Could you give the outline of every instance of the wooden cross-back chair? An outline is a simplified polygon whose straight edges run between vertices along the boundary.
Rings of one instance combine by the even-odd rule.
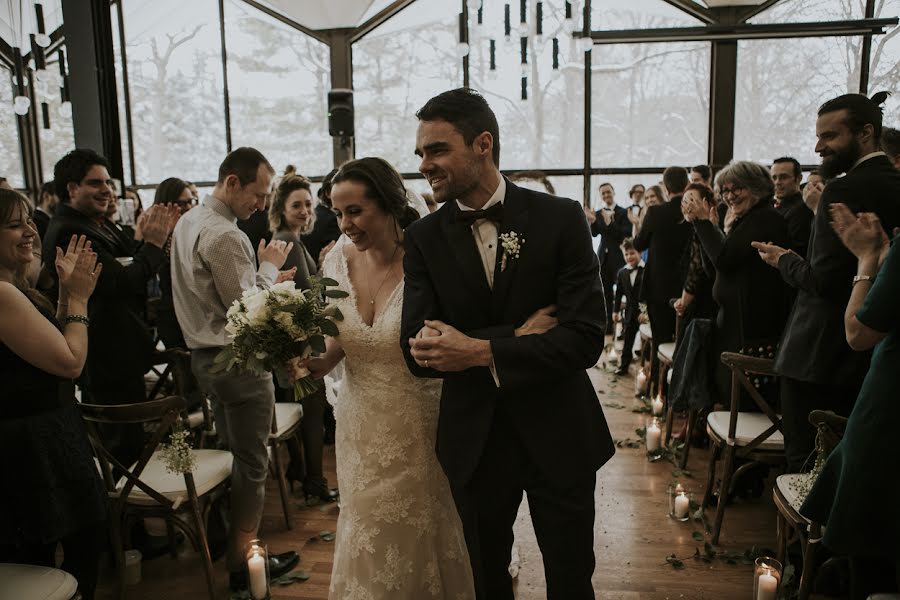
[[[186,426],[193,431],[199,431],[196,441],[196,447],[201,448],[206,447],[208,438],[213,435],[213,418],[207,399],[200,389],[197,381],[191,369],[191,355],[189,351],[182,348],[168,348],[154,353],[154,370],[160,376],[148,396],[148,400],[154,400],[167,390],[173,395],[180,396],[186,400],[187,406],[182,415]],[[164,369],[160,373],[158,367],[164,365]]]
[[[731,371],[731,403],[729,411],[712,411],[707,418],[707,430],[711,443],[706,489],[702,504],[704,510],[712,500],[716,471],[716,463],[722,455],[723,471],[715,519],[711,533],[711,544],[718,543],[725,511],[735,480],[745,471],[758,464],[783,465],[785,461],[783,432],[781,418],[769,402],[764,398],[751,379],[760,377],[775,378],[774,360],[730,352],[723,352],[720,359]],[[739,410],[743,391],[750,397],[761,412],[747,412]],[[746,463],[734,470],[735,459],[747,459]]]
[[[205,529],[206,516],[213,501],[224,492],[231,475],[232,454],[217,450],[192,450],[195,461],[194,471],[181,475],[168,473],[158,447],[179,420],[185,405],[183,397],[171,396],[162,399],[127,405],[79,405],[101,472],[108,495],[110,518],[110,536],[119,577],[119,599],[125,599],[124,546],[128,544],[129,523],[136,519],[157,517],[165,520],[170,539],[174,538],[174,529],[182,531],[202,557],[210,600],[216,599],[212,565]],[[98,424],[157,424],[149,436],[136,463],[129,468],[119,462],[107,449],[98,433]],[[113,477],[114,471],[120,477],[117,482]]]

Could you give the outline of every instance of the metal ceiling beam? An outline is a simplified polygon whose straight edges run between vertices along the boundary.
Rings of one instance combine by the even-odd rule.
[[[373,30],[415,2],[417,0],[395,0],[368,20],[355,28],[351,41],[353,43],[357,42]]]
[[[609,44],[731,40],[812,37],[831,37],[876,34],[885,34],[885,28],[897,25],[900,19],[895,18],[867,19],[833,22],[721,25],[670,28],[592,31],[591,36],[595,44]],[[575,37],[582,37],[581,33],[574,33]]]
[[[690,0],[663,0],[668,4],[707,24],[713,24],[718,20],[710,9],[701,6]]]
[[[275,19],[280,22],[322,42],[327,43],[327,36],[321,32],[305,26],[289,18],[280,12],[273,9],[254,0],[241,0],[245,3]]]
[[[13,71],[15,67],[15,61],[12,47],[4,40],[0,37],[0,62],[11,71]]]
[[[757,6],[746,7],[744,10],[739,13],[738,18],[739,22],[743,23],[767,10],[776,4],[777,4],[783,0],[769,0]]]

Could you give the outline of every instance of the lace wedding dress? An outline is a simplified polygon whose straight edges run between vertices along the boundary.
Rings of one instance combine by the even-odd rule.
[[[343,314],[339,339],[345,353],[344,371],[335,407],[337,476],[342,499],[329,597],[333,600],[424,600],[429,599],[474,600],[472,573],[460,522],[447,481],[434,451],[439,405],[440,381],[415,378],[407,368],[399,344],[403,286],[402,279],[371,327],[362,320],[357,309],[357,295],[349,280],[343,244],[339,244],[325,257],[324,274],[336,280],[351,295],[335,301]]]

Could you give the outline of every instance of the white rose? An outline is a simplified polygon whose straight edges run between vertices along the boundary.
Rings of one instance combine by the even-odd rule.
[[[285,328],[287,331],[292,332],[295,328],[292,315],[286,312],[279,312],[274,316],[274,320]]]
[[[261,325],[265,323],[269,317],[269,313],[267,305],[268,295],[263,291],[244,299],[244,304],[246,308],[246,315],[250,324],[257,325]]]

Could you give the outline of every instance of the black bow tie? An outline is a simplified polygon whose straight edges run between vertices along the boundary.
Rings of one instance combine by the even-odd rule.
[[[487,219],[497,223],[502,222],[503,212],[503,203],[499,202],[486,209],[482,210],[465,211],[460,210],[457,216],[457,220],[462,223],[471,224],[480,219]]]

